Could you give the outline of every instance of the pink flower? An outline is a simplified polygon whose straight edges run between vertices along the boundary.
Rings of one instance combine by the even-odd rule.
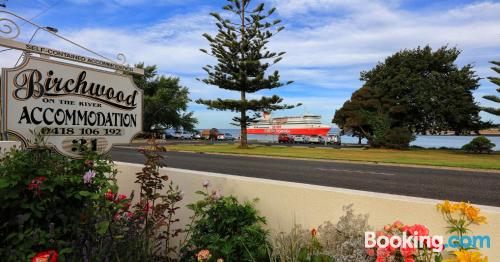
[[[202,250],[198,252],[196,256],[198,261],[202,261],[207,260],[211,258],[211,254],[210,254],[209,250]]]
[[[377,251],[377,259],[382,258],[384,258],[384,260],[390,256],[390,251],[388,249],[382,248],[378,248]]]
[[[414,254],[416,254],[416,248],[412,247],[401,247],[400,250],[401,254],[404,258],[413,257]]]
[[[118,213],[117,212],[114,216],[114,218],[117,222],[118,221],[121,219],[121,215]]]
[[[392,226],[394,227],[392,228],[401,229],[403,227],[403,223],[402,222],[398,220],[399,221],[395,221]]]
[[[143,211],[147,213],[148,212],[150,211],[152,207],[153,207],[151,202],[148,201],[144,206]]]
[[[96,172],[92,170],[90,170],[86,172],[83,177],[84,183],[87,184],[91,183],[92,179],[96,176]]]
[[[203,183],[203,187],[206,188],[208,188],[210,185],[210,181],[209,180],[205,180]]]
[[[222,198],[222,194],[220,190],[219,189],[214,191],[213,191],[211,196],[213,200],[217,201],[221,199]]]
[[[133,213],[128,211],[126,212],[125,213],[127,219],[131,219],[133,217]]]
[[[416,224],[408,228],[408,232],[410,235],[417,236],[428,236],[429,234],[429,229],[427,228],[423,225]]]

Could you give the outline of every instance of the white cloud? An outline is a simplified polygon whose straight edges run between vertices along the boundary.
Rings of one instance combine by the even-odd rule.
[[[288,52],[279,67],[284,80],[295,80],[297,84],[275,91],[284,95],[286,103],[305,102],[310,111],[318,110],[326,121],[349,96],[345,94],[339,96],[336,90],[360,87],[359,72],[369,68],[389,55],[401,49],[431,44],[435,48],[448,44],[463,49],[463,53],[459,60],[459,64],[474,63],[481,78],[489,75],[487,60],[500,59],[500,3],[488,1],[460,6],[446,10],[420,11],[408,11],[401,8],[398,1],[381,1],[359,0],[348,1],[334,0],[267,0],[277,6],[279,15],[284,17],[287,29],[271,41],[271,49]],[[190,87],[193,98],[236,98],[238,94],[213,87],[208,87],[193,78],[205,76],[201,66],[214,62],[209,57],[197,50],[209,46],[201,34],[214,31],[213,20],[207,15],[211,10],[201,8],[189,13],[176,16],[158,22],[150,27],[104,28],[78,28],[66,34],[70,39],[108,56],[121,52],[125,53],[130,63],[144,62],[148,64],[157,64],[162,73],[180,76],[183,84]],[[39,40],[57,48],[82,52],[59,41],[40,35]],[[214,120],[220,116],[228,123],[232,114],[198,111],[198,115]],[[487,84],[477,92],[490,92],[493,88]],[[128,0],[120,4],[137,4],[144,0]],[[71,0],[83,2],[96,0]]]

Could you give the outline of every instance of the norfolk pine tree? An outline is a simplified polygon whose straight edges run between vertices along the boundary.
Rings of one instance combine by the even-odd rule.
[[[263,2],[250,8],[250,0],[227,0],[228,4],[223,8],[231,19],[224,18],[217,13],[209,14],[215,18],[218,31],[215,37],[208,34],[203,35],[209,42],[211,50],[200,49],[201,51],[212,56],[217,59],[216,65],[208,65],[203,68],[208,74],[207,79],[199,80],[209,85],[213,85],[223,89],[240,92],[240,99],[224,99],[208,100],[198,99],[197,103],[206,105],[210,109],[239,112],[241,116],[233,118],[234,124],[241,127],[241,148],[247,148],[247,126],[255,120],[259,112],[289,109],[299,105],[281,104],[283,99],[276,95],[259,99],[246,99],[247,93],[254,93],[260,90],[277,88],[292,83],[292,81],[284,83],[280,82],[280,76],[278,70],[268,75],[266,71],[281,60],[285,52],[276,53],[268,50],[266,46],[271,38],[284,29],[279,20],[270,21],[270,17],[275,12],[275,8],[265,11]],[[247,111],[252,111],[256,114],[252,117],[247,116]]]
[[[485,108],[482,108],[482,110],[491,114],[495,115],[500,116],[500,108],[496,108],[489,107]],[[485,95],[487,96],[483,96],[483,98],[497,103],[500,103],[500,98],[499,96],[491,95]],[[491,61],[491,63],[495,65],[495,66],[491,68],[500,75],[500,62],[498,61]],[[500,77],[487,77],[490,81],[498,86],[500,86]],[[500,93],[500,87],[495,90]]]

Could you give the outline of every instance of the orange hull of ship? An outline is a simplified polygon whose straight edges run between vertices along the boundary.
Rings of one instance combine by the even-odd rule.
[[[277,135],[281,134],[298,135],[313,135],[326,136],[330,130],[330,128],[247,128],[247,133],[249,134],[264,135]]]

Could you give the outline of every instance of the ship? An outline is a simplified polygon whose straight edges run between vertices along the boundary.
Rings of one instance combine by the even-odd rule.
[[[321,116],[317,115],[306,114],[301,116],[297,116],[281,117],[271,118],[270,113],[264,112],[262,118],[258,120],[246,129],[248,134],[267,135],[277,135],[281,134],[296,135],[313,135],[326,136],[332,127],[321,123]]]

